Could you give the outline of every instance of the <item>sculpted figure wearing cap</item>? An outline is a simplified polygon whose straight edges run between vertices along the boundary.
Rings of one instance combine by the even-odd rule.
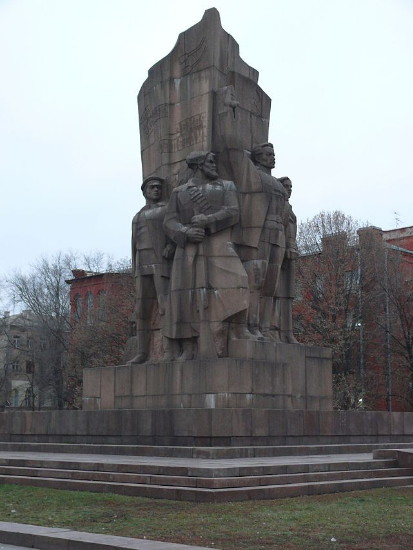
[[[219,179],[214,156],[211,152],[192,152],[186,159],[189,170],[186,182],[173,190],[167,209],[164,225],[166,233],[176,244],[163,332],[167,338],[179,342],[181,353],[179,359],[223,357],[227,355],[227,339],[252,337],[246,329],[246,319],[249,293],[247,275],[238,256],[234,250],[231,240],[231,231],[240,216],[236,189],[233,182]]]
[[[163,227],[163,221],[167,203],[163,200],[164,190],[164,179],[157,176],[148,176],[143,182],[141,188],[147,204],[134,216],[132,223],[132,264],[136,285],[136,304],[134,316],[136,324],[137,342],[137,355],[128,363],[141,363],[147,361],[150,355],[151,323],[155,309],[158,308],[162,326],[165,310],[165,303],[168,290],[171,265],[175,247],[171,241],[167,239]],[[171,352],[165,344],[165,359],[170,359]]]

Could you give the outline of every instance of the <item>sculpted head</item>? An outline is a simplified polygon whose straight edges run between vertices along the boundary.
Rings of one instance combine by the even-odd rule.
[[[206,178],[211,179],[216,179],[218,176],[215,158],[214,154],[210,152],[200,151],[194,151],[187,156],[186,161],[189,168],[193,170],[194,175],[199,169]]]
[[[277,179],[282,183],[282,184],[286,191],[288,196],[288,198],[290,198],[292,193],[292,183],[289,177],[281,177]]]
[[[275,157],[273,145],[272,143],[263,143],[254,147],[251,153],[251,159],[254,164],[258,165],[270,170],[275,167]]]
[[[154,204],[160,201],[162,196],[162,187],[165,180],[158,176],[150,176],[145,178],[142,184],[141,189],[144,196],[147,204]]]

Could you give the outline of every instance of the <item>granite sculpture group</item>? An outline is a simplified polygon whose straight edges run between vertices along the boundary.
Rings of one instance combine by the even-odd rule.
[[[198,23],[181,33],[171,52],[151,67],[138,95],[140,140],[143,178],[142,191],[147,204],[134,216],[132,227],[132,251],[134,275],[136,280],[135,335],[130,338],[121,365],[84,370],[83,407],[88,410],[119,409],[142,409],[156,415],[143,423],[150,441],[167,442],[222,442],[220,434],[246,437],[245,442],[252,442],[247,430],[253,429],[248,416],[257,410],[332,410],[332,372],[331,349],[299,344],[293,336],[292,310],[296,256],[296,219],[289,202],[292,186],[290,178],[276,178],[271,173],[275,165],[274,147],[269,140],[270,97],[258,86],[258,72],[241,59],[237,42],[222,28],[218,10],[210,8]],[[192,434],[188,440],[169,411],[186,410],[183,418]],[[225,414],[232,409],[230,425],[208,416],[210,410]],[[269,417],[265,430],[273,430]],[[165,410],[165,419],[155,416]]]
[[[294,296],[294,261],[297,255],[295,239],[296,221],[289,202],[292,186],[290,179],[270,176],[276,160],[271,142],[255,146],[250,154],[240,150],[233,152],[230,160],[240,179],[236,182],[221,179],[218,175],[215,155],[211,152],[193,151],[186,158],[188,169],[166,202],[164,178],[154,175],[147,177],[141,187],[147,203],[134,217],[132,225],[133,268],[136,281],[136,300],[137,354],[129,363],[141,363],[151,359],[151,324],[154,308],[158,309],[164,346],[164,361],[228,357],[228,339],[246,339],[264,341],[296,343],[292,330],[291,303]]]

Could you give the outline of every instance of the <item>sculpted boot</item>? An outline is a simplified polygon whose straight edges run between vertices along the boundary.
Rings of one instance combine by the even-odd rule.
[[[231,317],[231,320],[229,334],[230,339],[237,339],[258,340],[259,338],[252,333],[247,325],[247,311],[245,310]],[[261,339],[263,339],[262,336],[261,334]]]
[[[250,302],[248,310],[248,330],[253,337],[258,340],[264,340],[264,337],[262,333],[259,328],[260,306],[260,299],[258,290],[250,290]]]
[[[293,300],[289,298],[282,298],[279,300],[280,304],[280,310],[281,332],[280,330],[281,337],[281,341],[286,343],[295,344],[299,343],[295,337],[293,333],[292,312],[292,304]]]
[[[162,361],[167,362],[174,361],[178,358],[179,354],[179,345],[178,341],[167,337],[163,337],[164,354],[162,360]]]
[[[213,336],[216,352],[218,357],[228,357],[228,341],[229,327],[227,323],[211,323],[211,329]]]
[[[195,343],[193,338],[186,338],[181,340],[182,352],[180,356],[179,355],[178,360],[182,361],[183,360],[190,360],[194,359],[195,355]]]
[[[140,364],[146,362],[148,358],[148,354],[144,352],[139,352],[134,358],[127,362],[128,366],[130,364]]]
[[[275,316],[275,308],[276,306],[274,298],[270,297],[261,297],[261,317],[260,328],[264,338],[273,342],[280,342],[280,335],[278,326],[276,325]]]

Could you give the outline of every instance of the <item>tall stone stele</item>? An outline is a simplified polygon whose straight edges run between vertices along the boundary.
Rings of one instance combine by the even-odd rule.
[[[242,147],[250,150],[255,145],[267,141],[271,100],[258,85],[258,72],[246,64],[239,55],[239,47],[236,41],[222,29],[218,10],[208,9],[199,23],[179,35],[177,42],[170,54],[153,66],[138,95],[143,178],[154,174],[168,179],[172,187],[176,187],[180,174],[186,169],[185,160],[192,151],[212,151],[216,153],[221,150],[220,135],[224,133],[236,133],[241,139]]]
[[[199,409],[297,409],[330,410],[332,405],[331,353],[328,349],[297,344],[291,332],[292,262],[295,257],[295,219],[288,201],[291,192],[285,184],[289,178],[276,179],[271,173],[274,163],[274,152],[268,136],[271,100],[258,85],[258,72],[241,60],[237,42],[222,29],[218,11],[213,8],[206,11],[201,21],[180,35],[172,52],[151,68],[138,96],[143,179],[157,178],[162,182],[165,204],[164,235],[176,248],[164,288],[169,288],[159,305],[160,322],[155,324],[148,353],[137,353],[127,365],[85,370],[84,409],[130,408],[153,409]],[[214,427],[197,426],[195,419],[191,429],[201,438],[207,436],[211,442],[218,436]],[[270,433],[271,427],[262,425],[262,434]]]

